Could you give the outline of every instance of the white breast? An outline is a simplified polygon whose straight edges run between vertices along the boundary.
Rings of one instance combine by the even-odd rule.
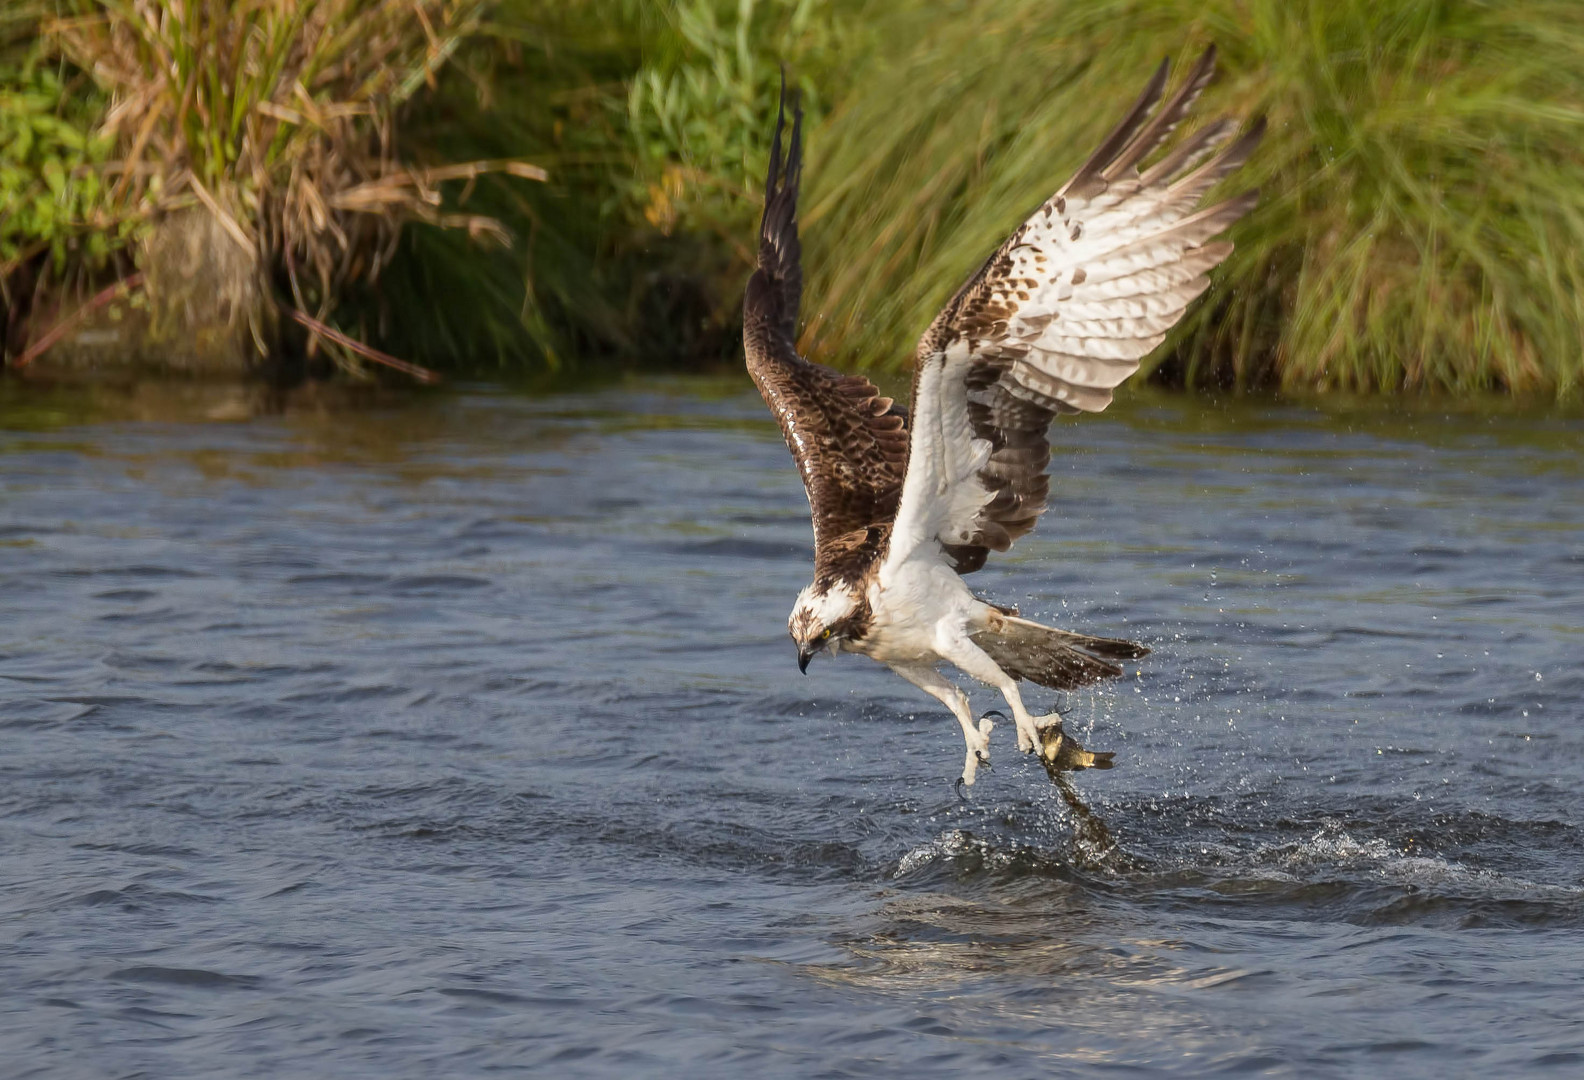
[[[867,596],[873,615],[870,631],[858,645],[858,650],[881,662],[933,662],[939,658],[938,648],[944,632],[949,638],[957,636],[979,605],[960,576],[945,563],[934,544],[921,547],[909,558],[888,564],[869,586]]]

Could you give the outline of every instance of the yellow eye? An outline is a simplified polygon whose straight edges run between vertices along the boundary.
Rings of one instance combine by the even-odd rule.
[[[831,635],[832,631],[828,629],[823,632],[822,638],[828,639]]]

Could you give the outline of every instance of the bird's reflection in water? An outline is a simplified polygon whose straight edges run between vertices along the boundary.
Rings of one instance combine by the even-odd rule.
[[[1135,864],[1119,847],[1105,823],[1079,794],[1073,782],[1071,771],[1059,768],[1043,757],[1042,762],[1057,791],[1068,808],[1073,829],[1073,851],[1077,864],[1084,869],[1107,869],[1116,871],[1125,867],[1133,868]]]
[[[1041,728],[1041,748],[1037,757],[1069,810],[1073,829],[1073,853],[1075,865],[1083,869],[1116,872],[1126,869],[1142,869],[1121,851],[1106,825],[1079,795],[1072,778],[1073,774],[1091,769],[1109,770],[1113,767],[1114,753],[1089,751],[1059,723]]]

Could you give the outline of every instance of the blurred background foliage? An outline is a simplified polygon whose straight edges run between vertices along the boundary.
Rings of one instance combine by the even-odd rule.
[[[108,159],[112,140],[92,134],[93,123],[105,106],[101,97],[87,88],[75,86],[56,69],[39,63],[36,53],[15,47],[0,53],[0,203],[6,210],[0,217],[0,263],[10,263],[48,248],[62,264],[71,252],[81,250],[85,257],[98,260],[108,255],[114,234],[106,235],[102,186],[96,167]]]
[[[549,183],[530,187],[483,180],[467,193],[467,204],[508,223],[520,241],[510,256],[484,256],[461,237],[414,229],[374,302],[385,337],[435,361],[447,356],[467,365],[518,365],[526,355],[553,367],[606,359],[620,364],[705,366],[727,362],[735,351],[741,291],[750,262],[782,63],[816,124],[832,99],[844,92],[872,37],[861,4],[836,0],[501,0],[471,47],[458,56],[448,80],[407,118],[407,138],[428,156],[517,155],[547,168]]]
[[[108,196],[99,167],[109,159],[113,141],[95,132],[109,102],[80,71],[51,63],[38,37],[39,18],[50,10],[45,0],[25,1],[0,8],[0,285],[29,290],[34,284],[31,274],[13,281],[14,270],[46,258],[59,268],[74,264],[100,268],[125,238],[121,224],[108,210]],[[0,301],[0,312],[10,307]]]
[[[1355,390],[1414,388],[1568,393],[1578,384],[1584,319],[1578,288],[1583,250],[1584,6],[1553,0],[1367,0],[1065,0],[1009,0],[957,8],[949,15],[897,7],[888,22],[886,59],[814,137],[809,232],[810,294],[822,310],[803,342],[817,353],[889,365],[906,357],[906,343],[982,253],[1080,161],[1163,54],[1185,63],[1207,41],[1221,48],[1221,74],[1199,113],[1268,114],[1271,133],[1232,185],[1259,184],[1263,203],[1232,232],[1239,250],[1217,273],[1214,287],[1155,358],[1164,381]]]
[[[7,10],[3,82],[9,120],[0,152],[21,162],[0,179],[10,189],[0,212],[7,245],[0,271],[8,312],[24,286],[44,282],[92,279],[107,254],[123,245],[141,273],[137,280],[165,322],[211,323],[227,337],[245,325],[259,355],[278,351],[281,313],[333,319],[351,289],[374,285],[405,224],[417,222],[502,241],[510,235],[492,218],[446,212],[440,185],[496,171],[542,180],[542,171],[511,160],[418,167],[396,151],[398,116],[421,88],[434,87],[453,52],[476,31],[483,0],[27,0]],[[46,296],[43,311],[53,316],[64,307],[59,296]],[[81,250],[69,251],[60,234],[84,236]],[[360,360],[346,352],[336,357],[355,372]]]
[[[1221,49],[1222,73],[1198,116],[1268,114],[1271,133],[1233,185],[1259,184],[1263,202],[1232,234],[1239,248],[1153,363],[1157,382],[1311,390],[1576,393],[1584,365],[1584,8],[1574,0],[503,0],[486,6],[429,91],[416,94],[398,114],[401,153],[419,165],[516,158],[547,169],[545,185],[486,175],[445,186],[446,212],[500,221],[514,239],[509,248],[422,224],[406,226],[378,283],[350,282],[337,317],[399,355],[450,370],[525,372],[585,365],[716,367],[736,363],[738,303],[748,270],[781,64],[804,94],[807,118],[805,350],[828,363],[902,371],[932,313],[993,246],[1068,175],[1126,107],[1162,55],[1182,66],[1211,41]],[[17,92],[23,67],[0,60],[0,92]]]

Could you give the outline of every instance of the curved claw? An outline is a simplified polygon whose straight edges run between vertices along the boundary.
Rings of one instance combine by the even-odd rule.
[[[993,772],[994,768],[990,759],[983,751],[975,751],[979,766],[988,772]],[[959,780],[963,779],[960,776]]]
[[[964,787],[966,782],[964,776],[959,776],[954,785],[954,789],[959,799],[964,802],[968,801],[966,794],[964,792]]]

